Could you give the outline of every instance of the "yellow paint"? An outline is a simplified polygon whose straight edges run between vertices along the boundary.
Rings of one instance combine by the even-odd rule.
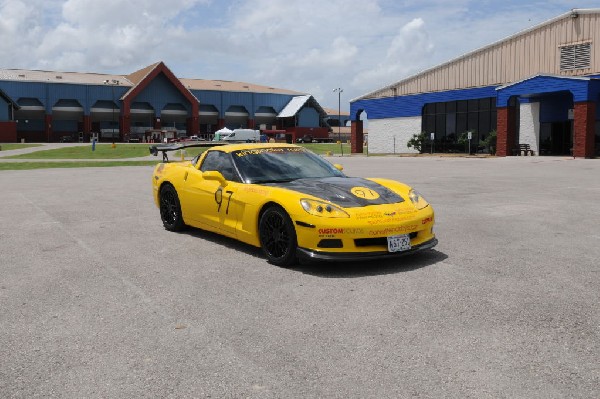
[[[188,163],[173,162],[167,164],[161,163],[156,166],[152,180],[155,205],[160,206],[159,194],[161,185],[165,183],[173,185],[177,192],[181,205],[185,224],[227,236],[260,248],[258,227],[260,211],[266,206],[276,204],[282,207],[294,223],[298,246],[313,251],[333,253],[362,253],[387,251],[387,245],[356,246],[355,239],[382,237],[398,234],[417,232],[416,236],[411,239],[411,245],[415,246],[435,238],[433,230],[435,221],[433,208],[425,202],[425,207],[417,207],[408,199],[401,204],[386,204],[344,209],[350,217],[328,217],[326,211],[317,215],[307,212],[301,205],[301,199],[311,198],[306,194],[278,187],[248,184],[227,180],[227,187],[222,186],[220,182],[204,178],[202,171]],[[385,179],[371,179],[407,199],[411,187],[401,183]],[[356,186],[351,191],[356,197],[371,200],[379,199],[379,194],[368,187]],[[343,241],[343,248],[323,248],[319,246],[320,241],[333,235]],[[254,150],[262,148],[257,144],[232,144],[221,148],[226,152],[237,150]]]

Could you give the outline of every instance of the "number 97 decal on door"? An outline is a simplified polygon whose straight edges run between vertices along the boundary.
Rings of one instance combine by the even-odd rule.
[[[223,203],[223,191],[224,191],[222,187],[219,187],[215,193],[214,198],[215,196],[215,201],[217,205],[217,212],[221,212],[221,207]],[[226,201],[226,205],[225,214],[229,214],[229,207],[233,193],[233,191],[225,191]]]

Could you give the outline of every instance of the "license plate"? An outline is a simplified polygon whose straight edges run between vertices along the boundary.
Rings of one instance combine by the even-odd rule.
[[[387,237],[388,247],[388,252],[396,252],[405,251],[411,249],[410,238],[408,234],[399,235],[391,236]]]

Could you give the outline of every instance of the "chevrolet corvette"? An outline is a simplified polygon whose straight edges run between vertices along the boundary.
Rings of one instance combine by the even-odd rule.
[[[170,231],[179,231],[189,226],[217,233],[260,248],[270,263],[281,266],[292,266],[301,259],[335,261],[365,260],[397,256],[432,248],[438,243],[434,233],[434,212],[431,205],[416,191],[405,184],[390,179],[349,177],[344,174],[341,165],[334,165],[303,147],[289,144],[244,144],[213,146],[191,160],[168,162],[167,152],[204,145],[200,144],[187,145],[183,144],[150,146],[151,153],[163,152],[163,161],[155,167],[152,176],[153,195],[164,227]]]

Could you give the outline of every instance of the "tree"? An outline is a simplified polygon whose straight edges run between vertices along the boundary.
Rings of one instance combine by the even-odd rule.
[[[421,153],[426,140],[426,136],[425,132],[422,132],[418,134],[414,134],[411,138],[407,143],[407,147],[409,148],[414,147],[414,149]]]
[[[486,147],[489,153],[490,154],[494,155],[496,150],[497,137],[497,133],[496,130],[492,130],[494,131],[489,132],[488,136],[481,140],[480,143]]]

